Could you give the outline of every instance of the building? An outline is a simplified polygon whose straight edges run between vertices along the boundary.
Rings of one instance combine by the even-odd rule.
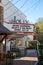
[[[16,45],[18,47],[23,49],[25,49],[27,44],[27,41],[33,41],[33,37],[35,33],[35,25],[34,24],[28,24],[28,23],[20,23],[20,22],[18,23],[18,22],[4,22],[4,26],[9,29],[10,31],[14,32],[14,34],[10,36],[8,35],[8,37],[7,37],[7,51],[9,47],[9,50],[10,50],[9,46],[10,46],[10,43],[11,43],[11,46],[14,43],[14,45]],[[10,40],[10,41],[9,41]],[[9,43],[8,43],[9,42]]]
[[[27,19],[25,14],[18,9],[15,5],[10,2],[12,1],[6,0],[2,0],[2,1],[4,8],[4,21],[10,22],[11,21],[18,21],[18,19],[21,23],[22,20],[22,22],[26,20]]]
[[[22,49],[25,49],[27,43],[25,42],[33,40],[33,37],[35,33],[34,28],[35,30],[35,28],[34,24],[30,24],[25,20],[27,20],[25,15],[23,14],[25,13],[23,13],[14,5],[8,0],[2,0],[4,7],[4,19],[5,23],[4,21],[4,26],[10,30],[11,31],[15,33],[11,36],[8,36],[7,40],[6,41],[7,43],[6,44],[7,48],[6,46],[8,52],[9,49],[10,51],[10,42],[12,44],[13,41],[14,45],[16,43],[16,46]],[[12,38],[13,38],[14,36],[14,40],[8,41]],[[15,41],[16,41],[17,42],[15,42]],[[8,42],[9,42],[9,43],[8,44]]]

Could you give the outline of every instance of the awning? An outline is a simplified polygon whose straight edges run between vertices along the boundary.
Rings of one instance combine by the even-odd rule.
[[[1,35],[2,37],[0,40],[0,42],[2,42],[4,38],[8,35],[12,34],[12,32],[6,28],[6,27],[1,24],[0,25],[0,37]],[[2,36],[2,35],[3,35],[4,36]]]
[[[0,25],[0,35],[12,34],[12,32],[6,28],[6,27],[1,24]]]

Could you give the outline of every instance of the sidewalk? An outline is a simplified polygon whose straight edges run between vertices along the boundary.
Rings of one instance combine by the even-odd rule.
[[[20,57],[20,58],[13,59],[13,61],[8,60],[7,63],[7,64],[5,63],[7,62],[5,62],[1,64],[0,62],[0,65],[34,65],[38,62],[38,59],[36,55],[38,53],[34,52],[29,52],[31,53],[26,53],[28,54],[24,57]],[[14,62],[11,64],[9,63]]]
[[[36,57],[22,57],[18,59],[14,59],[13,65],[34,65],[38,62],[38,58]]]
[[[15,60],[22,60],[33,61],[38,61],[38,58],[36,57],[20,57],[22,58],[14,59]]]
[[[36,65],[37,61],[38,63],[37,52],[36,51],[32,51],[28,50],[27,53],[26,57],[22,57],[20,58],[14,59],[13,65]]]

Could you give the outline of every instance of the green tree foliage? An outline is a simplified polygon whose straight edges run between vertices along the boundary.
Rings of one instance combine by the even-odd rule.
[[[39,55],[40,53],[39,60],[39,64],[37,65],[43,65],[43,18],[39,18],[35,24],[36,28],[36,32],[35,39],[36,39],[40,42],[40,46],[38,46],[39,48]]]
[[[36,33],[43,33],[43,18],[39,18],[35,24],[36,28]]]
[[[35,38],[41,42],[42,44],[43,42],[43,18],[39,18],[35,24],[36,28],[36,33]]]

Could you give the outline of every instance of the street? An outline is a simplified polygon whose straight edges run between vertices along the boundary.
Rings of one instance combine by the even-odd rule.
[[[36,65],[38,61],[38,59],[36,55],[37,55],[37,52],[32,50],[32,52],[29,51],[31,50],[27,51],[31,53],[26,53],[28,54],[24,57],[19,57],[12,60],[7,60],[7,64],[5,61],[5,64],[0,64],[1,65]]]
[[[21,57],[23,58],[15,59],[14,60],[13,65],[35,65],[38,60],[37,57]]]

